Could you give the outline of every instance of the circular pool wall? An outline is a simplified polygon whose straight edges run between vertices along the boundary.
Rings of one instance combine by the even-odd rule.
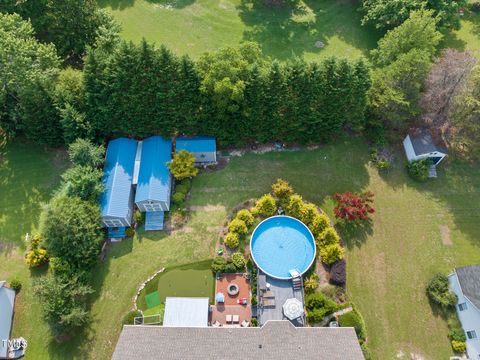
[[[316,253],[315,240],[309,228],[299,220],[289,216],[285,216],[281,215],[268,218],[261,222],[255,229],[251,236],[250,247],[252,257],[257,266],[266,274],[277,279],[291,279],[290,270],[296,270],[301,274],[305,273],[314,262]]]

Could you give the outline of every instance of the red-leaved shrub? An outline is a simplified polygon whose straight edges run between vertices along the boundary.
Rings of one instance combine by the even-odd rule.
[[[350,221],[362,220],[360,221],[368,220],[370,214],[375,212],[374,208],[372,207],[374,194],[369,191],[360,194],[348,192],[342,193],[336,193],[334,196],[336,203],[334,210],[335,217],[345,220]]]

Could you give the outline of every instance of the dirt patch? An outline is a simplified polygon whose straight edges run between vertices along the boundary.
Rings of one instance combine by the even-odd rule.
[[[451,239],[451,235],[449,227],[446,225],[441,225],[439,226],[441,235],[442,243],[444,245],[449,246],[453,245],[453,243]]]
[[[319,280],[319,286],[321,286],[329,283],[330,275],[327,266],[320,261],[317,262],[316,271],[317,276],[318,274]]]
[[[214,165],[209,165],[202,169],[202,172],[207,173],[211,173],[223,170],[228,164],[230,159],[229,157],[219,157],[221,156],[217,157],[217,163]]]

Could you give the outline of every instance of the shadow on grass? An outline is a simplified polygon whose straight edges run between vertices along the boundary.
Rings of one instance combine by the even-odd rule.
[[[112,8],[114,10],[123,10],[130,7],[134,6],[136,0],[98,0],[98,4],[101,8],[108,7]]]
[[[103,8],[105,7],[109,7],[114,10],[123,10],[134,6],[136,1],[137,0],[98,0],[99,6]],[[147,2],[163,6],[167,8],[172,8],[181,9],[193,4],[196,0],[145,0]]]
[[[350,250],[356,247],[360,247],[366,242],[368,237],[372,235],[373,233],[372,221],[369,219],[368,221],[361,223],[344,223],[346,222],[337,223],[335,226],[340,235],[344,245]]]
[[[361,50],[363,54],[367,55],[369,49],[374,48],[381,34],[374,29],[360,26],[361,15],[357,10],[355,4],[342,1],[326,0],[317,1],[307,0],[303,4],[290,6],[263,6],[248,0],[243,0],[238,7],[242,21],[251,28],[244,32],[244,40],[258,42],[265,54],[280,59],[285,59],[294,56],[302,56],[305,51],[321,54],[322,48],[315,45],[318,41],[328,46],[328,39],[333,36],[337,36],[349,44]]]

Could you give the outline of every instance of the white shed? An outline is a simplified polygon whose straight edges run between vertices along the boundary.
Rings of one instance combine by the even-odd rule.
[[[408,135],[404,138],[403,144],[407,159],[410,162],[427,158],[432,160],[433,165],[437,165],[446,157],[448,152],[444,142],[439,134],[434,134],[433,131],[426,129],[415,129],[410,131]]]

